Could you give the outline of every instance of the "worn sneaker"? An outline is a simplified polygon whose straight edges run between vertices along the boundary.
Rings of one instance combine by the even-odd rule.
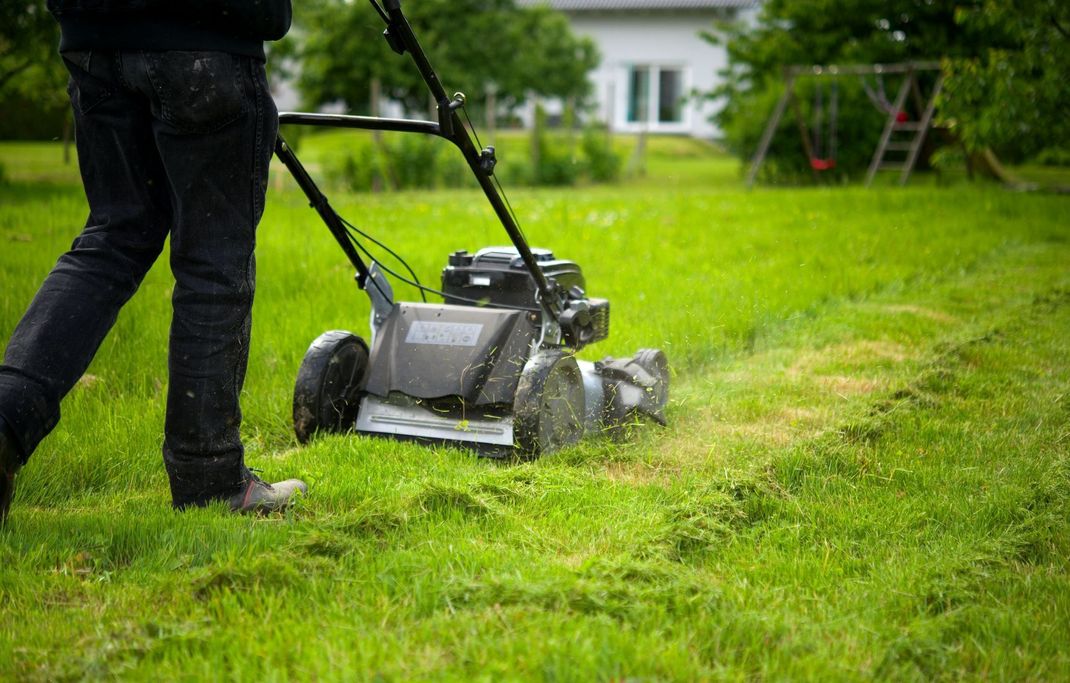
[[[296,493],[303,495],[307,494],[307,485],[302,481],[295,479],[291,479],[273,484],[266,483],[254,474],[250,472],[247,480],[241,491],[228,498],[227,502],[234,513],[267,513],[286,509],[293,501]]]
[[[15,475],[21,465],[14,439],[8,432],[4,423],[0,420],[0,528],[4,525],[13,495]]]

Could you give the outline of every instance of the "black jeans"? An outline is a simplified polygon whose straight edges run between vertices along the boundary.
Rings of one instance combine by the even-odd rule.
[[[268,90],[262,62],[219,52],[91,52],[63,54],[68,69],[81,174],[90,209],[86,227],[48,276],[9,341],[0,370],[0,415],[14,434],[25,460],[59,421],[60,402],[85,371],[124,303],[132,296],[170,235],[170,264],[175,280],[169,354],[169,380],[163,452],[175,506],[200,504],[235,492],[247,476],[239,433],[241,418],[239,399],[247,365],[255,271],[255,229],[263,212],[268,168],[277,131],[277,112]]]

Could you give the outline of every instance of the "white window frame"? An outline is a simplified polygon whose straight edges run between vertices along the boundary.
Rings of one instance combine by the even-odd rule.
[[[640,132],[691,133],[693,107],[688,95],[692,89],[692,75],[689,65],[678,63],[662,63],[636,62],[623,65],[618,82],[621,83],[619,101],[617,129],[623,132]],[[681,120],[677,122],[662,122],[658,120],[661,71],[678,71],[681,75],[681,92],[683,99],[681,106]],[[647,105],[647,122],[628,121],[632,72],[637,69],[647,69],[650,75],[650,94]]]

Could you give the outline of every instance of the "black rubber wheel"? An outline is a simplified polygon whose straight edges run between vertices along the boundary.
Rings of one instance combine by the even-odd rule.
[[[527,362],[520,377],[514,402],[514,440],[521,455],[532,458],[578,442],[584,434],[585,393],[581,371],[574,357],[556,349],[539,351]]]
[[[352,429],[356,420],[362,384],[368,367],[369,353],[367,344],[358,336],[346,331],[336,330],[321,334],[310,346],[301,364],[294,389],[293,414],[295,434],[301,443],[307,443],[316,432],[338,433]]]

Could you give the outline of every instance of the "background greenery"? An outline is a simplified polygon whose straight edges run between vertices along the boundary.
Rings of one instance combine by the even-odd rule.
[[[743,159],[753,155],[776,100],[783,89],[783,67],[790,65],[866,64],[911,61],[941,61],[947,80],[942,97],[938,100],[937,123],[946,129],[922,155],[923,167],[939,145],[962,145],[972,154],[991,148],[1004,160],[1018,164],[1046,150],[1070,149],[1070,133],[1064,113],[1070,105],[1070,91],[1064,86],[1070,70],[1070,5],[1059,0],[768,0],[761,5],[758,25],[723,25],[705,35],[712,42],[725,45],[730,65],[720,73],[726,82],[710,95],[725,105],[717,117],[729,148]],[[837,78],[840,92],[840,157],[835,171],[823,175],[838,179],[859,178],[872,158],[886,115],[865,96],[859,76]],[[810,175],[807,158],[803,152],[796,121],[789,111],[779,127],[764,175],[770,180],[793,181]],[[810,126],[817,124],[815,90],[822,88],[827,108],[831,79],[800,78],[797,89],[803,118]],[[893,100],[900,78],[886,77],[887,100]],[[928,93],[936,75],[921,74],[922,91]],[[875,91],[883,79],[870,76],[868,83]]]
[[[1064,167],[1070,157],[1070,89],[1063,87],[1070,72],[1070,5],[1060,0],[771,0],[763,1],[757,25],[695,26],[711,40],[726,45],[729,61],[723,87],[696,96],[716,98],[725,107],[716,117],[728,149],[743,160],[751,156],[781,88],[784,65],[942,60],[946,83],[938,108],[939,132],[930,136],[920,164],[954,166],[968,158],[974,168],[1012,182],[989,152],[1010,163],[1036,162]],[[483,125],[493,90],[497,124],[515,125],[514,107],[533,98],[559,98],[567,104],[564,125],[584,120],[590,85],[586,77],[600,59],[591,40],[573,35],[564,16],[542,5],[518,7],[513,0],[422,0],[406,8],[433,63],[453,87],[467,92],[473,117]],[[383,23],[367,3],[342,0],[310,0],[296,4],[293,30],[283,42],[269,45],[269,66],[275,78],[294,78],[306,107],[339,106],[353,113],[370,113],[376,82],[381,100],[400,101],[412,116],[426,117],[433,106],[415,72],[378,37]],[[71,134],[64,90],[65,72],[55,53],[59,32],[41,0],[13,0],[0,7],[0,129],[0,139],[67,139]],[[857,180],[872,156],[885,114],[864,96],[861,78],[838,79],[837,167],[820,175],[825,182]],[[576,152],[558,153],[559,143],[545,145],[547,154],[532,154],[527,174],[517,172],[512,182],[556,185],[619,178],[620,164],[590,135]],[[438,159],[428,144],[359,150],[347,161],[352,186],[397,187],[443,185],[455,177],[450,167],[419,177],[381,177],[389,172],[386,159],[412,156],[424,161]],[[791,115],[783,121],[762,174],[767,181],[796,182],[812,177]],[[817,89],[828,107],[832,86],[802,78],[798,91],[803,117],[813,125]],[[889,99],[899,83],[890,76],[883,85]],[[874,77],[867,82],[875,90],[882,80]],[[930,86],[935,75],[926,74],[922,85]],[[823,136],[831,136],[826,118]]]
[[[581,99],[589,92],[588,73],[599,61],[593,40],[573,36],[566,17],[542,4],[520,7],[512,0],[422,0],[405,6],[406,14],[432,65],[451,87],[470,94],[477,108],[487,90],[493,89],[504,112],[534,96]],[[272,63],[284,71],[289,63],[300,65],[297,81],[306,108],[341,103],[352,113],[370,113],[373,80],[380,81],[383,96],[404,104],[409,111],[426,114],[432,108],[426,86],[408,60],[399,59],[380,36],[385,24],[368,2],[343,2],[339,0],[316,0],[294,4],[294,28],[286,39],[273,48]]]
[[[510,194],[529,238],[583,265],[592,293],[613,301],[613,332],[588,357],[662,346],[675,366],[668,429],[642,428],[620,441],[597,439],[531,463],[492,463],[462,451],[351,437],[326,438],[298,449],[288,419],[294,375],[308,341],[327,328],[364,332],[369,309],[343,257],[300,195],[276,178],[258,240],[259,278],[243,430],[250,464],[269,477],[300,475],[312,483],[311,493],[291,515],[264,519],[234,518],[217,509],[171,513],[159,449],[166,387],[165,353],[172,282],[163,257],[124,312],[87,375],[64,402],[64,419],[23,472],[9,525],[0,535],[0,679],[602,680],[1060,678],[1070,665],[1065,645],[1070,637],[1070,464],[1068,448],[1070,240],[1064,198],[971,185],[743,191],[735,181],[737,163],[691,141],[667,139],[649,147],[646,174],[583,190],[517,190]],[[44,274],[77,232],[86,210],[74,170],[61,164],[59,146],[2,143],[0,157],[10,170],[0,195],[0,335],[6,340]],[[450,250],[502,243],[504,235],[475,189],[332,196],[332,203],[347,217],[394,245],[432,282]]]

